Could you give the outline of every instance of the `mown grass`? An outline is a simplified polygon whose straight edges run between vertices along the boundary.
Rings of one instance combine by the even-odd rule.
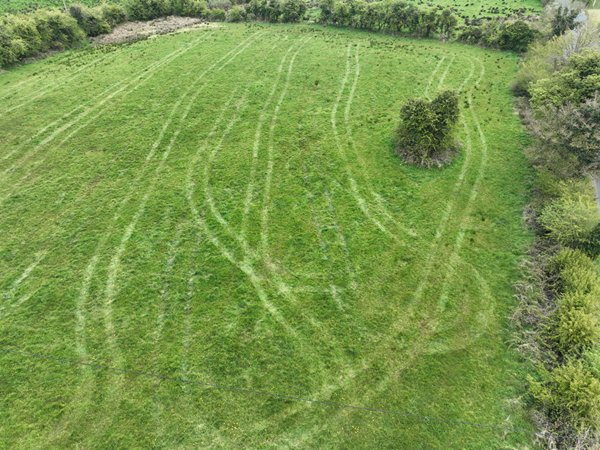
[[[517,275],[517,264],[529,240],[520,219],[529,173],[521,150],[525,136],[511,106],[510,84],[518,63],[516,56],[462,45],[403,39],[358,32],[305,26],[227,25],[220,28],[181,33],[127,45],[68,52],[0,74],[0,298],[0,447],[179,447],[498,448],[529,444],[533,436],[522,403],[526,369],[510,346],[508,315],[515,304],[511,286]],[[446,87],[461,90],[461,156],[444,170],[422,170],[404,165],[393,153],[392,137],[401,104],[411,96],[431,95]],[[340,404],[384,409],[388,412],[351,409]]]

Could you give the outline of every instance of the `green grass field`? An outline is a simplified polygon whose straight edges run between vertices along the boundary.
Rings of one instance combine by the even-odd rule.
[[[532,430],[522,403],[527,370],[509,344],[511,332],[507,318],[515,304],[511,285],[518,276],[517,264],[530,239],[519,218],[526,199],[528,171],[522,151],[525,138],[511,101],[510,84],[517,67],[517,56],[474,47],[307,26],[230,25],[170,35],[132,44],[66,52],[0,74],[0,364],[0,448],[246,447],[275,448],[513,448],[531,444]],[[392,137],[402,103],[411,96],[430,96],[447,87],[461,91],[460,156],[445,169],[427,170],[405,166],[393,153]]]

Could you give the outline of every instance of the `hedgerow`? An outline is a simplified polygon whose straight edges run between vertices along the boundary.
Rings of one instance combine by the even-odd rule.
[[[533,46],[517,79],[514,92],[524,97],[520,103],[522,116],[534,140],[528,152],[537,174],[532,220],[537,236],[531,261],[527,264],[526,279],[518,288],[521,306],[517,316],[521,334],[521,346],[539,369],[530,379],[531,406],[538,411],[540,434],[548,448],[600,448],[600,277],[595,259],[600,252],[600,216],[589,178],[600,170],[600,31],[586,26],[569,32],[571,16],[560,11],[551,24],[551,36],[559,31],[565,34]]]

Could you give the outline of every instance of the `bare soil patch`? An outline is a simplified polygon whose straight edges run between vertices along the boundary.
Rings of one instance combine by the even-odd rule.
[[[99,36],[92,39],[95,44],[114,44],[145,39],[151,36],[171,33],[178,30],[202,27],[216,27],[216,24],[210,23],[198,18],[170,16],[169,17],[161,18],[146,22],[139,21],[129,22],[125,23],[114,28],[112,32],[108,34]]]

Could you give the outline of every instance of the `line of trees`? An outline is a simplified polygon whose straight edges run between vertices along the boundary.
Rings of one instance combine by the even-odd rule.
[[[559,14],[566,17],[566,21],[554,19],[549,22],[549,35],[562,34],[531,46],[515,84],[515,91],[520,97],[520,111],[533,140],[528,152],[536,171],[536,182],[529,220],[537,236],[526,271],[526,279],[518,287],[520,305],[516,321],[521,331],[521,346],[537,368],[530,380],[531,405],[537,412],[538,424],[548,448],[600,448],[600,278],[596,261],[600,253],[600,215],[589,177],[600,174],[600,28],[585,24],[571,30],[570,18],[575,15],[561,10]]]
[[[321,0],[319,4],[320,14],[320,22],[324,24],[338,25],[375,31],[383,31],[397,33],[404,33],[420,37],[430,37],[434,35],[450,38],[453,34],[458,24],[458,19],[450,9],[439,10],[421,8],[412,3],[397,0],[368,2],[363,0]]]

